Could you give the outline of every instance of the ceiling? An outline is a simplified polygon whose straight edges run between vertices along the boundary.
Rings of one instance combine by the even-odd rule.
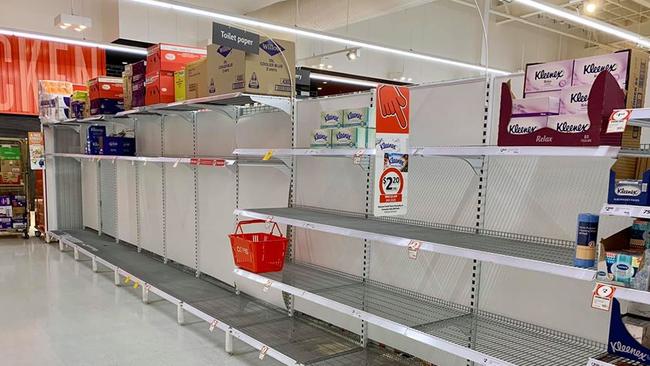
[[[493,0],[491,11],[492,16],[495,17],[497,25],[501,25],[514,22],[523,23],[535,27],[563,34],[572,38],[589,42],[593,45],[605,48],[611,47],[616,48],[635,46],[633,44],[604,34],[585,27],[576,25],[556,17],[535,10],[519,3],[505,0]],[[543,0],[545,2],[557,5],[568,11],[577,13],[584,17],[589,17],[606,22],[612,25],[644,35],[648,35],[650,31],[648,20],[650,20],[650,0]],[[589,2],[596,3],[596,10],[592,13],[586,12],[585,5]],[[465,0],[451,0],[457,2]]]
[[[282,2],[284,0],[179,0],[181,1],[176,0],[180,3],[216,10],[239,14],[245,14],[268,6],[278,2]]]

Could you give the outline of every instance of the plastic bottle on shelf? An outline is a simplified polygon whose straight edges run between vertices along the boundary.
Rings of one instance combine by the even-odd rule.
[[[599,216],[597,215],[586,213],[582,213],[578,215],[576,242],[576,252],[574,260],[574,264],[576,267],[591,268],[595,266],[596,252],[596,244],[598,228]]]

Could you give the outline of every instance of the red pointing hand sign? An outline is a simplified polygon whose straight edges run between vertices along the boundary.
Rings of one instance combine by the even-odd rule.
[[[404,87],[388,85],[379,85],[377,92],[377,102],[378,106],[377,121],[377,132],[392,133],[409,133],[409,90]]]

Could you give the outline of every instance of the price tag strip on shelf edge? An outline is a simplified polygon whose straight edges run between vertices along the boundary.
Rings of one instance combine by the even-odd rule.
[[[375,145],[377,149],[375,167],[373,196],[373,215],[378,216],[402,215],[406,213],[407,184],[409,153],[410,91],[406,87],[387,85],[380,85],[376,92],[376,104],[374,113],[369,114],[375,118],[376,130]]]
[[[612,301],[616,289],[617,288],[613,286],[600,283],[597,283],[592,294],[591,308],[607,311],[609,311],[611,306]]]

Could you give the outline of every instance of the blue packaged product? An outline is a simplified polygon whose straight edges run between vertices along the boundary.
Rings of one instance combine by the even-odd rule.
[[[86,154],[95,155],[99,155],[104,154],[104,147],[106,136],[106,127],[99,125],[93,125],[88,127],[87,135],[86,150]]]
[[[105,142],[104,155],[131,156],[135,155],[135,138],[116,136],[109,136],[105,138]]]
[[[596,246],[599,218],[597,215],[583,213],[578,215],[576,242],[576,252],[574,260],[574,264],[576,267],[591,268],[595,266],[596,254]]]

